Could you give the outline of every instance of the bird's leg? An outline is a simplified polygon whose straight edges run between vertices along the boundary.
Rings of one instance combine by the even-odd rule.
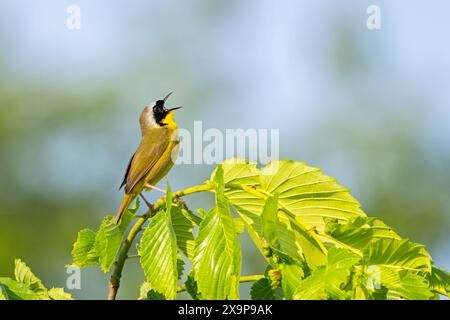
[[[152,189],[159,191],[165,194],[166,192],[166,190],[155,186],[151,185],[147,183],[147,184],[144,185],[145,188]]]
[[[153,209],[153,205],[148,201],[147,200],[143,195],[142,193],[139,194],[140,196],[146,204],[148,207],[151,212]]]
[[[187,209],[186,205],[182,197],[180,196],[175,196],[175,200],[181,205]]]

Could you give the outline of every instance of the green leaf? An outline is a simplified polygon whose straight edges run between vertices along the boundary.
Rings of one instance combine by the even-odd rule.
[[[273,196],[269,196],[267,199],[263,209],[261,217],[262,221],[262,235],[264,239],[268,241],[270,246],[279,249],[278,224],[277,214],[278,212],[278,195]]]
[[[233,218],[233,220],[235,228],[237,234],[240,234],[244,232],[245,230],[245,225],[244,221],[240,218]]]
[[[198,226],[199,226],[201,222],[203,219],[195,214],[190,210],[187,207],[184,203],[180,202],[176,202],[176,203],[171,204],[181,209],[181,213],[189,220],[190,220],[193,225]]]
[[[228,299],[239,299],[238,289],[241,267],[241,252],[239,243],[228,203],[224,195],[224,179],[222,166],[218,165],[214,179],[216,186],[216,208],[207,213],[199,228],[198,234],[195,243],[195,251],[193,262],[193,268],[198,290],[201,294],[202,299],[215,299],[219,300]]]
[[[178,255],[177,258],[177,268],[178,280],[180,280],[182,276],[183,276],[185,263],[181,255]]]
[[[64,289],[62,288],[51,288],[48,292],[50,299],[55,300],[74,300],[71,294],[69,293],[64,292]]]
[[[100,226],[95,238],[94,248],[96,253],[99,258],[100,265],[103,272],[108,272],[111,268],[114,262],[116,256],[119,250],[122,240],[124,234],[123,227],[114,223],[114,216],[106,216]]]
[[[429,282],[424,278],[418,275],[409,272],[404,276],[399,278],[399,283],[395,285],[386,285],[386,283],[382,284],[388,287],[387,299],[391,300],[428,300],[434,298],[434,294],[430,291]]]
[[[158,212],[151,220],[150,224],[145,230],[140,243],[140,262],[146,276],[148,284],[156,291],[164,295],[167,300],[175,299],[177,291],[178,271],[177,256],[178,258],[177,247],[177,240],[171,223],[172,195],[170,185],[167,186],[166,210]]]
[[[326,262],[326,250],[322,243],[313,231],[314,227],[306,225],[303,220],[298,217],[297,208],[286,196],[286,190],[282,188],[267,188],[267,179],[271,174],[275,180],[279,179],[278,175],[283,173],[275,171],[275,165],[266,167],[262,172],[257,169],[255,164],[251,164],[239,159],[234,159],[223,162],[223,164],[226,187],[225,194],[230,203],[245,223],[250,235],[260,251],[264,254],[261,242],[262,234],[262,214],[267,196],[274,196],[279,192],[279,201],[278,220],[281,221],[277,225],[280,250],[290,255],[297,260],[302,260],[304,256],[308,262],[314,267]],[[284,167],[283,172],[290,169]]]
[[[4,285],[0,284],[0,300],[8,300],[8,295],[6,289],[6,287]]]
[[[365,292],[365,297],[371,297],[375,299],[428,299],[433,298],[434,294],[430,292],[431,287],[426,278],[429,273],[431,262],[430,256],[425,250],[424,246],[413,243],[407,240],[401,240],[393,238],[380,238],[366,245],[364,252],[363,264],[361,267],[364,271],[360,281],[356,286],[354,283],[354,289]],[[381,287],[388,289],[383,291]]]
[[[422,272],[418,274],[425,278],[426,278],[430,286],[430,289],[437,293],[441,294],[445,296],[450,297],[450,274],[449,272],[438,267],[432,264],[431,268],[431,272]]]
[[[298,264],[294,263],[285,263],[280,266],[282,275],[281,281],[281,285],[283,292],[284,297],[287,299],[292,299],[296,290],[301,283],[304,276],[304,272],[302,267]]]
[[[115,224],[113,216],[106,216],[102,222],[97,233],[89,229],[84,229],[79,232],[76,241],[73,245],[72,254],[73,264],[81,268],[87,266],[100,264],[101,268],[105,273],[109,271],[119,250],[123,237],[127,229],[134,218],[139,207],[139,199],[137,199],[131,209],[127,210],[118,225]]]
[[[15,280],[8,278],[0,278],[0,300],[42,300],[71,298],[71,295],[66,293],[60,288],[56,289],[54,288],[47,290],[40,279],[36,277],[29,267],[19,259],[15,259]]]
[[[328,252],[328,263],[326,266],[322,266],[312,272],[310,276],[301,281],[296,290],[294,295],[294,299],[307,300],[334,299],[345,299],[349,298],[349,294],[346,293],[344,287],[349,281],[352,267],[359,262],[360,258],[349,250],[331,247]]]
[[[352,281],[351,285],[352,287],[352,294],[351,296],[352,300],[373,300],[373,294],[376,289],[371,284],[371,289],[368,288],[368,284],[371,283],[366,272],[365,271],[365,267],[355,266],[353,272],[352,277],[351,275]],[[385,298],[383,295],[383,301]]]
[[[199,300],[200,298],[200,294],[198,293],[197,282],[195,281],[195,277],[192,271],[191,271],[188,276],[186,282],[185,281],[186,290],[194,300]]]
[[[187,210],[173,203],[171,213],[171,218],[173,230],[176,235],[177,245],[180,250],[188,259],[192,261],[194,250],[195,242],[193,234],[193,230],[196,225]]]
[[[43,295],[43,296],[47,295],[47,290],[40,280],[34,275],[29,267],[23,262],[19,259],[15,259],[15,277],[16,281],[24,284],[30,289],[34,292],[39,295]]]
[[[399,271],[387,267],[369,266],[365,271],[368,281],[367,283],[370,290],[373,290],[378,287],[382,285],[386,288],[392,288],[401,286],[401,280]]]
[[[322,266],[313,272],[311,276],[302,281],[300,285],[298,286],[294,295],[294,299],[299,300],[327,300],[329,299],[336,300],[346,299],[346,294],[341,287],[347,281],[349,272],[344,269],[327,268]]]
[[[328,266],[332,266],[336,268],[349,269],[361,260],[361,258],[353,253],[351,251],[339,248],[338,248],[333,247],[328,250]]]
[[[304,243],[304,238],[302,237],[303,231],[288,215],[283,212],[278,212],[278,195],[267,197],[261,217],[262,221],[262,236],[269,244],[273,252],[281,259],[286,255],[297,262],[304,261],[303,252],[306,251],[309,260],[314,264],[320,264],[326,258],[320,248],[316,256],[314,245],[311,246],[309,242]],[[312,239],[310,240],[313,242],[316,240]]]
[[[387,225],[381,220],[380,219],[371,217],[372,218],[367,218],[367,222],[373,231],[374,233],[374,239],[381,238],[386,238],[401,239],[399,235],[390,227]]]
[[[430,283],[430,287],[436,292],[440,294],[447,295],[445,296],[450,297],[450,273],[433,265],[432,268],[431,273],[426,273],[425,275]]]
[[[262,278],[254,283],[252,286],[250,294],[252,299],[255,300],[275,300],[275,293],[272,287],[271,286],[270,280],[266,278]]]
[[[381,267],[390,268],[398,271],[403,270],[418,271],[431,272],[431,259],[424,246],[419,244],[413,243],[406,239],[402,240],[394,239],[385,239],[381,238],[369,244],[364,250],[364,265],[376,265]]]
[[[345,224],[341,224],[335,221],[328,222],[326,228],[326,232],[336,240],[356,249],[363,249],[371,242],[375,241],[380,238],[401,239],[392,229],[377,218],[359,217],[355,217]]]
[[[255,163],[250,163],[244,159],[236,158],[232,158],[227,160],[226,160],[220,165],[222,169],[223,173],[223,180],[225,184],[234,183],[242,185],[255,185],[259,184],[259,178],[260,172]],[[216,176],[216,172],[218,169],[217,167],[210,177],[213,181]]]
[[[336,180],[322,173],[320,169],[308,166],[304,163],[285,160],[272,162],[259,172],[259,179],[256,178],[259,170],[252,164],[248,164],[246,169],[237,170],[229,162],[227,166],[233,174],[225,172],[225,176],[232,176],[231,182],[225,179],[225,183],[242,183],[241,181],[249,181],[254,187],[259,188],[272,195],[278,193],[280,204],[302,220],[308,228],[315,228],[320,231],[325,231],[325,218],[332,218],[344,222],[356,216],[366,216],[361,210],[359,202],[350,195],[347,189],[337,184]],[[236,192],[231,189],[227,194],[231,203],[244,212],[248,211],[260,215],[263,205],[262,201],[257,201],[254,196],[240,192]],[[239,169],[244,165],[240,164]]]
[[[94,265],[98,264],[98,257],[95,252],[94,244],[95,244],[96,233],[89,229],[84,229],[80,231],[79,230],[76,242],[73,245],[72,254],[73,264],[81,268],[90,265]]]
[[[260,183],[259,179],[260,171],[254,163],[249,163],[243,159],[233,158],[223,162],[220,166],[223,173],[223,180],[226,185],[246,186],[251,187],[258,186]],[[237,188],[226,187],[225,190],[225,195],[230,202],[230,204],[242,214],[242,218],[246,224],[252,225],[254,223],[259,223],[259,232],[260,230],[260,214],[264,205],[264,200],[244,190]],[[211,176],[211,180],[213,182],[219,167],[218,166]]]
[[[2,288],[2,295],[9,300],[36,300],[45,299],[45,295],[37,293],[33,291],[24,283],[18,282],[10,278],[0,277],[0,284]]]
[[[326,249],[323,244],[317,236],[314,229],[309,230],[301,221],[292,219],[292,215],[279,211],[278,216],[280,223],[278,226],[278,232],[280,236],[280,242],[282,250],[298,260],[302,260],[305,259],[309,266],[314,269],[315,268],[326,263]],[[292,250],[296,248],[296,252]]]

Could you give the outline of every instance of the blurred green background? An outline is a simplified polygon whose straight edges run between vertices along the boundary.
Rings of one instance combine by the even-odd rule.
[[[115,213],[122,195],[118,188],[127,163],[139,140],[138,116],[144,105],[174,90],[169,104],[186,106],[176,114],[180,127],[192,129],[194,120],[203,120],[203,128],[280,128],[280,156],[319,166],[350,189],[368,215],[381,217],[403,236],[425,244],[439,266],[450,269],[450,140],[450,43],[448,39],[450,3],[443,1],[424,2],[420,1],[219,1],[80,1],[19,0],[0,2],[0,276],[12,275],[15,257],[23,258],[47,286],[65,286],[67,275],[63,265],[71,262],[70,251],[78,230],[87,227],[96,229],[105,214]],[[106,298],[108,277],[92,266],[82,271],[82,289],[71,291],[77,299]],[[206,165],[178,165],[169,173],[169,180],[175,190],[205,181],[214,167]],[[127,263],[118,299],[136,299],[138,287],[144,278],[135,259]],[[260,272],[265,268],[248,238],[243,238],[244,274]],[[381,7],[381,30],[371,31],[366,28],[366,9],[372,3]],[[81,7],[81,30],[66,29],[66,8],[73,3]],[[187,200],[191,207],[209,208],[212,199],[197,196]]]

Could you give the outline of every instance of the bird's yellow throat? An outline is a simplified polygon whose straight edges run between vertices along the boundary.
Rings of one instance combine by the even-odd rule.
[[[173,112],[169,112],[162,122],[167,128],[172,129],[176,129],[177,127],[177,125],[174,119],[174,114]]]

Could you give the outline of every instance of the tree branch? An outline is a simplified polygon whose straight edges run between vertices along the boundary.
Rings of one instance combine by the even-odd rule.
[[[127,237],[123,242],[120,252],[116,261],[114,264],[114,270],[111,276],[109,283],[109,287],[108,300],[115,300],[120,284],[120,280],[122,273],[123,268],[128,255],[128,252],[134,240],[138,233],[142,230],[142,226],[147,220],[149,216],[144,215],[144,217],[139,218],[130,231]]]
[[[154,216],[165,203],[166,199],[166,196],[161,196],[156,202],[151,209],[137,220],[123,242],[119,253],[115,262],[113,272],[109,281],[109,285],[108,300],[115,300],[116,298],[117,292],[120,286],[120,281],[125,263],[128,257],[128,252],[134,240],[141,230],[144,223],[150,218]],[[200,192],[210,191],[213,188],[209,185],[205,184],[184,189],[173,193],[173,197],[176,198]]]
[[[128,254],[127,259],[133,259],[138,258],[141,256],[137,254],[134,255],[129,255]]]
[[[265,275],[249,275],[247,276],[241,276],[240,279],[240,283],[251,282],[255,282],[265,277],[263,276]]]

